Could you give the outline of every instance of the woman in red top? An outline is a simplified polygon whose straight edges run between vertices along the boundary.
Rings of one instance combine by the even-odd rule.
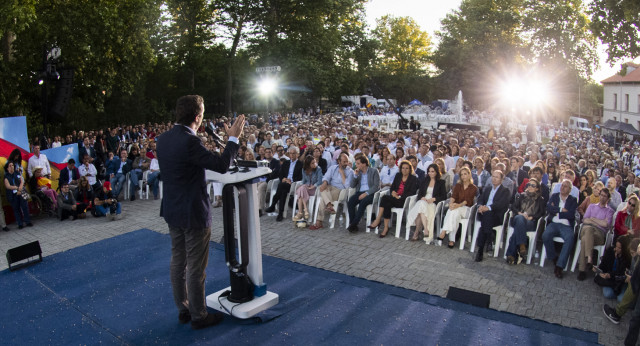
[[[632,237],[636,237],[640,236],[640,208],[638,196],[632,195],[627,199],[627,207],[623,210],[618,212],[616,217],[614,226],[615,238],[629,233]]]
[[[375,229],[380,225],[382,217],[384,219],[384,229],[379,235],[380,239],[386,236],[388,231],[391,215],[391,209],[403,207],[406,198],[415,194],[418,186],[418,179],[413,173],[413,168],[410,162],[404,159],[400,164],[400,172],[396,174],[393,182],[390,188],[391,193],[390,195],[386,195],[381,198],[380,205],[375,221],[368,227],[371,229]],[[401,222],[399,219],[397,222]]]

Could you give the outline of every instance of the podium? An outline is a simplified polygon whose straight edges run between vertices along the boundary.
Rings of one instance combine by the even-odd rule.
[[[223,183],[223,214],[225,257],[230,275],[230,286],[207,296],[206,303],[211,308],[238,318],[247,319],[277,304],[279,300],[278,294],[268,291],[263,279],[261,241],[257,184],[256,178],[268,175],[272,171],[267,167],[245,167],[238,171],[230,171],[224,174],[206,170],[206,179]],[[236,235],[237,237],[237,254],[236,251]]]

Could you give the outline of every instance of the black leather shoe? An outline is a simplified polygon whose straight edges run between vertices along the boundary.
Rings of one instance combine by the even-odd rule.
[[[25,227],[23,225],[19,225],[18,228],[18,229],[22,229]]]
[[[275,206],[271,206],[269,207],[264,211],[267,213],[271,213],[275,211]]]
[[[563,277],[563,268],[556,266],[555,267],[554,272],[555,276],[559,279],[562,279]]]
[[[132,194],[130,198],[130,201],[135,201],[136,198],[135,195],[136,194]]]
[[[276,221],[280,222],[281,221],[283,220],[283,215],[279,214],[276,219]]]
[[[187,311],[182,311],[180,312],[178,317],[179,321],[179,323],[184,324],[185,324],[191,321],[191,318],[190,313],[187,309]]]
[[[580,271],[577,276],[577,280],[580,281],[584,281],[586,278],[586,272],[584,271]]]
[[[9,228],[5,226],[6,227],[4,227],[1,229],[5,232],[8,232],[10,229]]]
[[[477,262],[481,262],[483,259],[483,253],[482,249],[478,248],[477,251],[474,261]]]
[[[28,227],[33,227],[33,224],[30,222],[25,225]]]
[[[358,231],[358,227],[359,226],[351,224],[353,225],[349,225],[347,229],[348,229],[349,232],[353,233],[357,233]]]
[[[195,321],[191,321],[191,328],[195,330],[201,329],[219,324],[223,319],[223,314],[219,312],[215,312],[217,313],[209,313],[206,318],[201,320]]]

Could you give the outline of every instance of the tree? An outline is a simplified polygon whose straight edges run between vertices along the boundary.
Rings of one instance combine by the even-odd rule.
[[[607,47],[608,56],[607,61],[612,64],[617,60],[627,58],[633,59],[640,56],[640,3],[636,0],[593,0],[589,8],[591,16],[591,30]]]
[[[392,16],[386,15],[381,18],[376,20],[377,26],[373,32],[373,36],[380,42],[379,53],[380,57],[379,66],[384,70],[394,75],[409,75],[424,72],[430,57],[431,40],[428,34],[420,29],[416,22],[411,17],[401,17],[397,18]]]
[[[522,0],[463,0],[459,9],[447,15],[442,21],[442,31],[436,33],[440,41],[434,56],[435,65],[443,72],[437,77],[441,88],[441,97],[452,98],[460,90],[464,92],[466,102],[477,108],[484,106],[489,107],[493,102],[496,80],[507,70],[515,69],[524,63],[523,49],[520,34],[523,7]]]
[[[526,9],[523,15],[523,33],[528,39],[528,59],[537,64],[557,69],[578,71],[581,77],[590,77],[598,63],[595,38],[589,30],[589,20],[585,12],[582,0],[527,0],[525,4]]]
[[[15,30],[16,39],[12,43],[14,59],[6,63],[7,69],[2,71],[1,83],[12,83],[12,88],[2,88],[2,93],[11,93],[24,102],[8,114],[34,115],[29,119],[39,119],[40,109],[40,88],[37,83],[39,71],[42,67],[43,51],[56,45],[62,49],[62,56],[57,68],[74,68],[72,107],[64,123],[70,126],[81,124],[87,128],[100,122],[104,104],[113,94],[132,95],[145,74],[154,65],[155,57],[148,38],[156,33],[160,11],[160,1],[116,0],[104,0],[86,7],[85,2],[48,0],[35,2],[34,10],[38,20]]]

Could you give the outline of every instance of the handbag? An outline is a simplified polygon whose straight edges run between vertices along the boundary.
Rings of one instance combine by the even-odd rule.
[[[26,189],[23,188],[20,193],[21,197],[26,201],[28,201],[30,199],[30,195],[29,194],[26,190]]]

